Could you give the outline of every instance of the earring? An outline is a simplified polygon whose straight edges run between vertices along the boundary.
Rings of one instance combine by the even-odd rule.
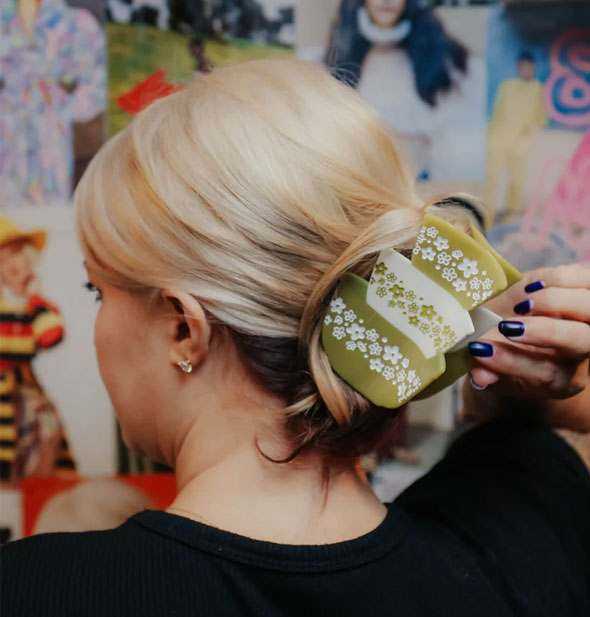
[[[186,373],[191,373],[193,369],[192,363],[190,361],[186,360],[182,360],[177,363],[181,370]]]

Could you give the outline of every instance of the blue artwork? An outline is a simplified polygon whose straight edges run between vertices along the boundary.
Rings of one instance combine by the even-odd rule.
[[[488,97],[487,104],[488,116],[492,115],[500,87],[506,81],[522,78],[527,64],[533,72],[532,78],[543,85],[543,97],[548,116],[548,127],[553,128],[584,130],[590,129],[590,7],[577,4],[538,7],[519,6],[504,8],[499,6],[491,8],[488,23]]]

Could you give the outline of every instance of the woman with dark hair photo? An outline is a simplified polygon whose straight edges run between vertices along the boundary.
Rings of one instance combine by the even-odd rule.
[[[333,27],[328,48],[323,52],[323,61],[338,78],[354,86],[366,100],[376,107],[386,119],[391,129],[402,141],[421,179],[437,181],[463,180],[474,181],[483,179],[485,168],[485,102],[486,80],[484,60],[471,55],[463,44],[448,34],[439,18],[422,0],[342,0],[339,13]]]

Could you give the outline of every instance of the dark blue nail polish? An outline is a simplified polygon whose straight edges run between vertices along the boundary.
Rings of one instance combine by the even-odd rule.
[[[493,355],[494,351],[493,346],[487,343],[477,342],[472,342],[468,344],[468,350],[470,354],[476,357],[489,357]]]
[[[508,337],[518,337],[523,335],[525,331],[524,323],[516,321],[502,321],[498,324],[498,328],[501,334]]]
[[[536,281],[525,286],[524,291],[527,293],[532,293],[545,288],[545,286],[544,282],[540,281]]]
[[[528,300],[526,300],[515,305],[513,310],[516,314],[520,314],[522,315],[526,314],[530,312],[532,307],[532,301],[527,299]]]

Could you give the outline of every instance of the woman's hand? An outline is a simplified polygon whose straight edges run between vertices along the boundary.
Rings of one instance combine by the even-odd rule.
[[[575,265],[533,271],[527,274],[522,281],[486,305],[504,318],[498,330],[485,335],[478,344],[470,344],[470,350],[478,362],[471,372],[473,388],[465,387],[466,410],[480,419],[485,419],[504,412],[525,411],[536,414],[551,425],[590,432],[590,269]],[[532,405],[526,403],[527,399],[537,401]],[[486,392],[477,392],[486,387]]]

